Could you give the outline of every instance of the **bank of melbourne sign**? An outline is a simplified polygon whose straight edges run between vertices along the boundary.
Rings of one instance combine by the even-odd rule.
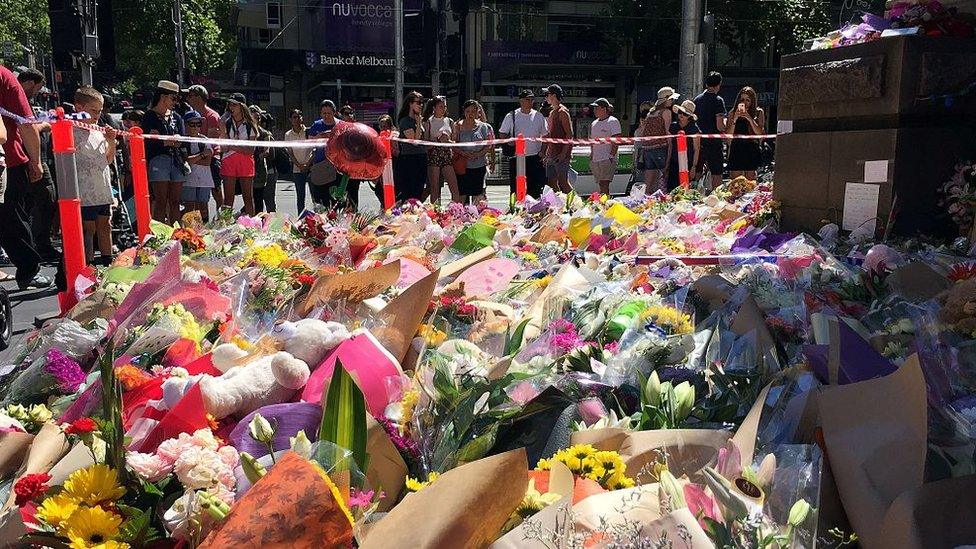
[[[392,0],[344,0],[330,4],[325,4],[315,10],[313,32],[316,48],[322,52],[333,53],[392,54],[394,50],[394,12]],[[348,63],[344,62],[340,64],[362,65],[360,63]],[[324,62],[320,64],[334,64]]]

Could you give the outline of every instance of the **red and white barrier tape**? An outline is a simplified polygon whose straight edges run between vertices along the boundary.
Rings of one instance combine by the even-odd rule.
[[[253,147],[257,146],[269,148],[296,148],[303,149],[324,147],[328,139],[311,139],[284,141],[260,141],[236,139],[212,138],[204,136],[196,137],[172,135],[142,134],[143,138],[175,142],[211,144],[226,147]],[[628,145],[661,140],[676,139],[677,135],[626,137],[613,137],[578,139],[539,137],[524,137],[524,141],[554,144],[563,144],[584,146],[598,144]],[[448,143],[394,137],[390,140],[401,143],[431,147],[457,148],[462,147],[480,147],[513,143],[517,141],[516,137],[500,138],[472,142]],[[728,139],[775,139],[777,134],[745,135],[705,134],[693,134],[686,137]],[[19,124],[50,122],[54,119],[29,119],[10,112],[0,106],[0,115],[14,119]],[[72,124],[78,127],[92,131],[104,131],[104,127],[74,119],[68,119]],[[132,137],[137,134],[122,130],[116,130],[117,134],[124,137]]]

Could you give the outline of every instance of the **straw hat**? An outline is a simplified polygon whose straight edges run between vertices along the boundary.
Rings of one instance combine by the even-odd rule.
[[[657,107],[669,100],[674,100],[680,97],[680,96],[671,86],[667,86],[660,89],[657,94],[658,98],[654,105]]]
[[[698,117],[694,114],[696,109],[695,103],[691,100],[685,100],[679,105],[674,105],[672,110],[676,113],[683,113],[689,116],[691,120],[696,121]]]

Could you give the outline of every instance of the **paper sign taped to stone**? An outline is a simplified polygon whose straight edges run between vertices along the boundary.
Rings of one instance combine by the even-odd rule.
[[[888,160],[873,160],[871,161],[865,161],[864,168],[864,183],[888,182]]]
[[[843,230],[853,230],[863,225],[873,233],[876,228],[880,190],[880,186],[876,184],[856,183],[847,183],[846,187],[843,214]]]

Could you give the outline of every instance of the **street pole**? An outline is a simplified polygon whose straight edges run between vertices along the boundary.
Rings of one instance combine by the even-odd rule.
[[[182,29],[181,0],[174,0],[173,9],[173,17],[175,44],[176,49],[178,73],[177,78],[177,82],[181,88],[183,88],[186,69],[185,50],[183,34]]]
[[[701,0],[682,0],[682,21],[680,39],[679,70],[679,92],[686,97],[692,97],[700,83],[695,81],[696,69],[696,53],[701,21]]]
[[[403,30],[403,0],[394,0],[394,29],[395,53],[394,103],[396,104],[401,101],[404,95],[404,73]]]
[[[434,35],[435,37],[434,51],[435,59],[434,68],[431,77],[431,88],[433,97],[440,95],[440,74],[441,70],[440,63],[441,52],[440,48],[441,44],[441,3],[435,0],[432,7],[434,11],[434,18],[433,16],[435,31]]]

